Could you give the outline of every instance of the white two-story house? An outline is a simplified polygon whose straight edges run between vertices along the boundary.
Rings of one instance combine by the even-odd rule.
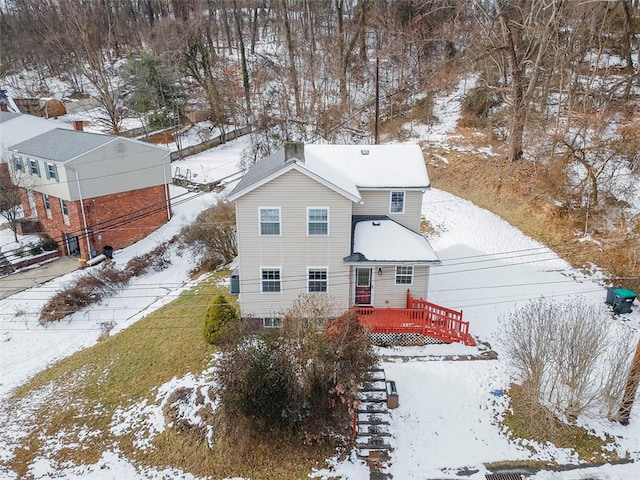
[[[300,293],[328,293],[334,300],[338,314],[352,306],[405,308],[408,289],[414,297],[427,297],[430,266],[439,264],[440,260],[420,230],[423,195],[430,185],[422,151],[418,145],[307,145],[290,141],[284,148],[252,166],[227,198],[235,203],[238,246],[239,301],[243,318],[261,318],[265,327],[275,325]]]

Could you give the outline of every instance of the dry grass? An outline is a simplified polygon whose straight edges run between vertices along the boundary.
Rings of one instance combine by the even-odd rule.
[[[217,286],[217,278],[229,275],[229,271],[218,274],[182,295],[174,301],[118,334],[63,360],[39,374],[18,390],[2,409],[14,410],[32,405],[31,423],[25,427],[27,434],[15,451],[9,467],[21,476],[26,475],[31,462],[41,455],[59,462],[69,461],[75,464],[96,463],[104,450],[118,450],[125,456],[145,465],[178,467],[197,475],[242,476],[254,478],[290,479],[304,477],[316,460],[330,456],[329,447],[303,447],[270,438],[250,438],[239,442],[221,437],[213,450],[209,449],[199,433],[169,429],[155,438],[152,449],[144,451],[135,448],[133,435],[114,436],[109,429],[114,413],[118,408],[126,408],[143,400],[155,403],[155,387],[191,372],[199,373],[209,366],[214,348],[202,339],[202,323],[209,305],[217,295],[226,292],[226,287]],[[62,447],[51,449],[46,441],[56,437],[62,438]],[[82,433],[91,432],[89,438]]]
[[[512,411],[506,414],[503,422],[509,429],[513,439],[529,439],[544,444],[549,442],[557,447],[573,449],[578,455],[582,461],[593,463],[619,460],[616,454],[605,449],[608,442],[591,434],[583,428],[566,424],[558,420],[551,412],[530,396],[525,388],[519,385],[512,384],[509,393]]]

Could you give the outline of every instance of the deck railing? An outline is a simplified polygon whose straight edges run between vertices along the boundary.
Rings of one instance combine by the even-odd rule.
[[[358,306],[353,308],[360,321],[373,333],[419,334],[437,339],[448,343],[459,342],[473,346],[477,344],[469,332],[469,322],[462,321],[462,311],[457,311],[428,302],[420,298],[413,298],[408,290],[406,308],[383,308]]]

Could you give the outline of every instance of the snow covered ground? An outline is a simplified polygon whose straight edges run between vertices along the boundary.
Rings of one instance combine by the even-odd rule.
[[[456,478],[456,471],[467,466],[472,480],[484,479],[484,462],[524,459],[552,459],[564,464],[575,461],[573,453],[546,445],[529,445],[533,451],[510,440],[495,421],[507,406],[507,398],[492,395],[492,391],[506,388],[511,380],[507,362],[500,356],[498,360],[448,361],[420,358],[410,361],[386,360],[383,364],[388,378],[397,381],[401,407],[391,412],[392,454],[387,470],[396,479]],[[464,310],[464,319],[471,322],[471,332],[501,353],[499,338],[500,320],[527,301],[544,296],[560,298],[579,295],[587,302],[603,304],[606,288],[597,275],[586,275],[572,268],[548,248],[532,240],[496,216],[468,202],[435,189],[426,193],[422,212],[438,232],[430,241],[444,264],[432,270],[429,301]],[[0,301],[0,400],[7,397],[15,387],[54,362],[98,341],[102,323],[122,318],[113,332],[122,329],[166,302],[189,285],[188,272],[193,265],[189,256],[174,256],[171,268],[135,280],[119,297],[105,300],[100,306],[44,328],[37,323],[38,310],[53,293],[79,273],[73,273]],[[57,470],[44,458],[31,468],[32,478],[105,479],[193,479],[193,475],[173,469],[141,469],[114,451],[106,451],[97,463]],[[125,262],[133,256],[146,252],[171,236],[217,198],[215,194],[188,194],[183,189],[172,188],[175,218],[149,238],[114,254],[117,262]],[[234,171],[247,140],[241,139],[175,164],[211,181]],[[640,478],[640,463],[558,473],[542,472],[535,476],[536,480],[582,479],[629,480]],[[640,459],[640,407],[635,407],[628,427],[585,420],[597,433],[606,430],[614,435],[621,451],[628,451],[631,458]],[[333,463],[333,468],[314,472],[319,478],[369,479],[368,467],[351,456],[349,460]],[[455,345],[381,350],[385,355],[401,354],[421,357],[478,352],[476,348]],[[19,418],[0,417],[0,459],[9,458],[19,427]],[[161,395],[157,405],[141,406],[139,422],[155,422],[153,428],[162,429]],[[632,335],[640,331],[640,309],[636,303],[634,312],[620,320]],[[455,120],[453,116],[431,133],[442,142]],[[173,380],[181,385],[199,385],[200,371],[189,378]],[[123,420],[114,419],[113,429],[125,429],[132,416],[123,412]],[[16,473],[0,471],[0,477],[17,478]]]

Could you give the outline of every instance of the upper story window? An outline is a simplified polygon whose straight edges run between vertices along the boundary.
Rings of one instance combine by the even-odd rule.
[[[413,266],[396,266],[395,285],[411,285],[413,277]]]
[[[260,235],[281,235],[281,215],[280,207],[271,207],[267,208],[259,208]]]
[[[328,288],[327,272],[327,268],[319,268],[316,267],[312,268],[308,268],[308,293],[323,293],[327,292]]]
[[[18,172],[23,172],[24,170],[24,164],[22,158],[22,157],[16,155],[12,155],[13,166],[15,171]]]
[[[322,235],[326,236],[329,232],[329,208],[308,208],[308,235]]]
[[[392,191],[390,194],[390,213],[404,213],[405,201],[405,191]]]
[[[52,163],[45,163],[46,173],[46,178],[49,179],[55,179],[58,183],[59,181],[57,169],[57,165],[56,165]]]
[[[29,173],[32,175],[37,175],[38,177],[42,176],[40,174],[40,170],[38,161],[33,159],[29,159]]]
[[[281,272],[280,267],[266,267],[261,269],[261,292],[266,293],[281,293]]]

